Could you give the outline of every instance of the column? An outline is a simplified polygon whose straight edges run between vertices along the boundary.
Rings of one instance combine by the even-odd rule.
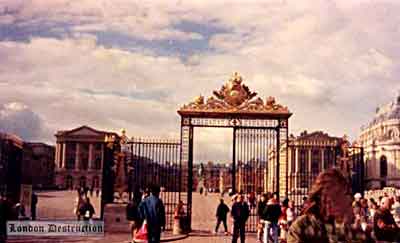
[[[56,149],[56,153],[57,167],[61,168],[62,166],[62,145],[61,143],[57,143]]]
[[[55,148],[55,168],[60,168],[60,167],[59,161],[60,163],[59,155],[59,151],[60,153],[59,148],[59,144],[57,141]]]
[[[296,147],[295,152],[295,168],[296,176],[299,171],[299,166],[300,168],[299,162],[300,164],[299,153],[299,149],[300,148]]]
[[[101,165],[99,169],[102,170],[103,169],[104,161],[104,156],[105,150],[104,152],[105,147],[104,149],[104,143],[102,143],[101,146]]]
[[[75,170],[79,170],[80,168],[79,169],[80,155],[80,144],[78,141],[76,144],[75,159]]]
[[[300,163],[299,153],[299,149],[297,146],[295,149],[295,166],[294,183],[294,187],[297,188],[299,184],[298,179],[299,181],[299,170],[300,166],[299,162]]]
[[[312,149],[308,149],[308,164],[307,173],[308,171],[311,175],[312,171],[311,169],[312,161]]]
[[[93,144],[91,144],[93,143],[89,144],[89,149],[88,164],[88,170],[92,170],[93,166]]]
[[[321,167],[321,171],[323,171],[328,168],[325,168],[325,163],[324,159],[325,147],[322,147],[321,152],[321,159],[322,163]]]
[[[62,168],[65,169],[66,167],[66,149],[67,147],[65,142],[61,144],[62,152],[61,150],[62,156]]]

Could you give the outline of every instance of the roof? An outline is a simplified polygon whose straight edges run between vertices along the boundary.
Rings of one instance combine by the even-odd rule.
[[[400,119],[400,91],[398,95],[393,101],[392,101],[388,103],[377,108],[374,116],[371,122],[370,122],[365,126],[362,127],[362,130],[364,130],[379,123],[389,120],[396,119]]]
[[[57,131],[56,136],[71,134],[72,133],[77,132],[77,131],[86,129],[95,133],[102,134],[113,134],[118,136],[119,135],[114,132],[104,131],[95,129],[91,127],[86,125],[82,125],[82,126],[75,128],[71,130],[63,130]]]
[[[18,136],[14,134],[12,134],[0,132],[0,140],[7,140],[12,141],[15,146],[22,148],[23,144],[24,144],[24,141]]]
[[[345,139],[346,138],[330,136],[328,133],[324,133],[323,131],[316,131],[309,133],[307,131],[303,131],[298,137],[291,136],[290,141],[296,143],[300,142],[300,143],[304,142],[308,143],[319,142],[325,142],[334,143],[337,145],[341,144]]]

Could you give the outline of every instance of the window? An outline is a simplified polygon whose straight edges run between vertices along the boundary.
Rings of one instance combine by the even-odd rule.
[[[301,173],[306,173],[307,171],[308,158],[308,154],[306,150],[302,149],[299,152],[299,157],[300,161],[299,162],[300,166],[299,171]]]
[[[95,150],[97,151],[101,151],[101,146],[102,148],[101,144],[102,145],[101,143],[96,143],[95,146]]]
[[[321,158],[321,154],[319,149],[313,149],[312,152],[311,169],[311,171],[314,176],[318,174],[319,174],[320,170]]]
[[[94,165],[96,170],[101,170],[101,158],[97,157],[95,160]]]
[[[306,187],[308,186],[309,176],[306,174],[309,172],[308,169],[308,161],[309,159],[308,150],[304,149],[300,149],[299,154],[299,171],[300,173],[298,183],[299,183],[299,187]]]
[[[89,149],[89,144],[85,143],[82,143],[80,148],[81,150],[81,152],[86,153],[88,153]]]
[[[84,156],[82,158],[81,156],[81,160],[80,162],[81,166],[80,169],[85,170],[89,169],[88,168],[88,157]]]
[[[327,148],[325,149],[324,150],[324,162],[323,160],[324,165],[324,169],[327,169],[333,167],[334,165],[333,149],[331,148]]]
[[[291,151],[291,170],[292,174],[294,172],[296,172],[296,148],[292,148]]]
[[[74,169],[75,167],[75,158],[73,157],[69,157],[68,159],[67,157],[66,164],[66,169]]]
[[[387,167],[388,167],[387,164],[387,158],[384,156],[383,155],[380,159],[380,176],[383,177],[387,177],[388,172]]]

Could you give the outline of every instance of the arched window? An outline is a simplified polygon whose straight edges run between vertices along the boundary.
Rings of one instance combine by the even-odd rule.
[[[382,178],[387,177],[388,171],[387,160],[386,156],[381,156],[380,161],[380,175]]]

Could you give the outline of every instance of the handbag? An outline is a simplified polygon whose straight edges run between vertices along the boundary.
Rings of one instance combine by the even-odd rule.
[[[133,242],[139,242],[143,243],[148,242],[148,233],[147,222],[148,221],[144,220],[142,225],[138,231],[137,231],[133,240]]]

